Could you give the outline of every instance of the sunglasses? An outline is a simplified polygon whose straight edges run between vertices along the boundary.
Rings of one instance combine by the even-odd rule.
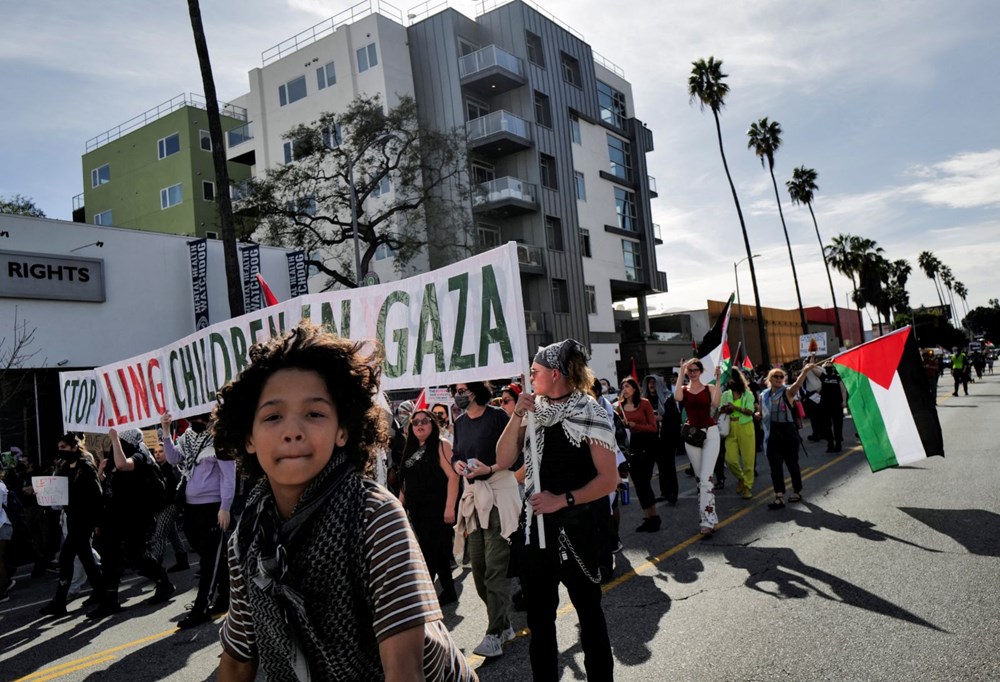
[[[410,423],[415,426],[425,426],[430,424],[432,421],[428,418],[417,418],[412,420],[411,418]]]
[[[783,374],[776,374],[771,376],[774,379],[783,379],[787,376]]]

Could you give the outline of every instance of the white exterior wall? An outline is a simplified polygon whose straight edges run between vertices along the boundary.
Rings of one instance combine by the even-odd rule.
[[[18,320],[36,331],[29,352],[35,352],[26,368],[90,368],[122,360],[160,347],[195,332],[188,237],[62,221],[0,214],[0,231],[9,232],[9,238],[0,239],[0,249],[65,257],[83,257],[103,260],[106,300],[102,303],[30,299],[0,298],[0,338],[12,339],[15,307]],[[208,240],[208,286],[210,322],[229,318],[228,294],[221,241]],[[290,298],[286,249],[261,246],[261,274],[280,301]],[[104,247],[90,246],[75,252],[71,250],[100,241]]]

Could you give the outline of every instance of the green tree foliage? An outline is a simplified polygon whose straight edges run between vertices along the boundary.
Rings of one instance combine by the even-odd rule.
[[[284,134],[294,160],[269,169],[263,177],[250,181],[238,206],[239,216],[252,224],[262,242],[305,250],[308,264],[328,276],[327,286],[356,287],[355,275],[350,182],[352,178],[356,194],[362,273],[368,272],[378,250],[391,250],[397,271],[401,270],[430,242],[438,249],[453,249],[455,259],[472,253],[465,235],[469,234],[468,192],[462,181],[465,174],[465,131],[437,131],[421,126],[413,97],[401,97],[397,105],[386,111],[379,97],[356,97],[342,114],[325,113],[310,125],[301,125]]]
[[[977,336],[984,336],[995,344],[1000,343],[1000,302],[996,299],[990,299],[988,306],[980,306],[972,309],[964,319],[965,325]]]
[[[41,209],[37,207],[32,199],[18,194],[11,196],[0,196],[0,213],[42,218],[47,217]]]

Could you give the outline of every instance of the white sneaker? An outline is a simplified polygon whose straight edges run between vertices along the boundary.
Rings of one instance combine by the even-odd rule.
[[[503,654],[501,638],[496,635],[490,634],[486,634],[481,642],[473,651],[475,654],[486,657],[497,657]]]
[[[503,631],[500,636],[500,640],[502,644],[506,644],[516,639],[516,631],[511,627],[509,627]]]

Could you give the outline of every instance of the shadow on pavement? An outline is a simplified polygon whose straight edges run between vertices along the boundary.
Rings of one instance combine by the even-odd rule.
[[[983,556],[1000,557],[1000,544],[997,540],[1000,535],[1000,514],[978,509],[950,510],[900,507],[902,511],[936,531],[949,537],[963,546],[972,554]]]
[[[802,562],[793,550],[786,548],[773,548],[754,547],[750,548],[729,548],[724,553],[729,565],[747,570],[749,575],[745,582],[747,588],[781,599],[803,599],[812,595],[829,600],[887,616],[940,632],[947,632],[907,610],[832,574]]]
[[[221,655],[218,631],[222,620],[218,618],[213,621],[196,628],[167,635],[140,648],[132,649],[127,655],[116,660],[106,669],[93,672],[84,679],[89,681],[116,680],[142,680],[163,679],[185,668],[189,659],[203,650],[210,647],[216,656]]]
[[[784,510],[774,513],[771,518],[775,521],[792,521],[801,527],[817,530],[824,529],[836,532],[853,534],[863,539],[879,542],[891,540],[932,553],[943,553],[939,550],[931,549],[884,532],[877,530],[875,524],[869,521],[840,514],[835,514],[827,511],[818,505],[804,500],[800,505],[790,505]],[[795,510],[800,506],[808,511],[808,513],[799,512]]]

